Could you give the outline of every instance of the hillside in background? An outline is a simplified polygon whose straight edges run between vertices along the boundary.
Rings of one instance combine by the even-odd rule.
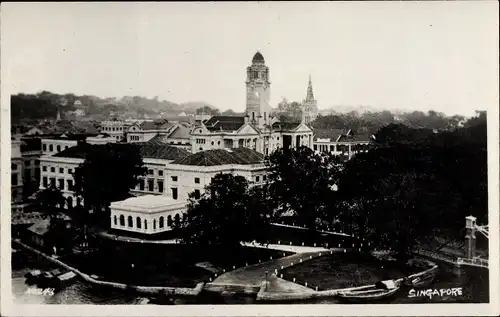
[[[147,118],[154,118],[167,115],[177,115],[183,112],[187,114],[195,114],[197,109],[207,107],[215,111],[219,111],[216,107],[205,102],[201,101],[188,102],[179,104],[166,100],[159,100],[158,97],[150,98],[135,96],[126,96],[119,98],[103,98],[95,96],[87,95],[78,96],[73,94],[59,94],[45,91],[35,94],[24,94],[22,93],[11,96],[11,119],[14,124],[26,120],[55,119],[59,111],[63,118],[71,118],[77,117],[99,120],[106,119],[112,116],[118,117]]]

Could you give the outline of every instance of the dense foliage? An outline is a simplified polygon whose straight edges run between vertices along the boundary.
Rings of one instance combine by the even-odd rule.
[[[257,240],[264,243],[267,236],[265,232],[271,217],[271,210],[266,202],[266,188],[250,187],[248,181],[243,177],[230,174],[217,174],[206,188],[204,194],[198,200],[191,193],[188,206],[187,215],[179,224],[174,223],[174,228],[180,229],[181,238],[185,243],[221,247],[227,249],[236,249],[240,247],[240,242]]]
[[[85,161],[76,168],[74,176],[75,180],[75,192],[83,198],[85,209],[95,211],[100,219],[105,223],[109,222],[108,207],[111,202],[125,199],[129,197],[129,190],[137,185],[139,177],[146,174],[147,170],[143,165],[143,161],[138,148],[132,144],[118,144],[92,145],[84,143],[79,145],[84,148],[86,155]]]
[[[359,154],[347,162],[339,182],[341,220],[354,233],[371,241],[373,247],[390,248],[401,253],[407,253],[420,243],[423,243],[435,235],[461,237],[465,217],[471,214],[477,217],[483,223],[487,223],[487,170],[486,121],[468,127],[457,129],[453,131],[437,132],[421,129],[413,129],[399,125],[391,125],[380,130],[377,134],[378,145],[369,152]]]
[[[301,224],[312,230],[316,230],[318,222],[322,219],[334,220],[334,203],[336,195],[333,187],[337,180],[340,167],[340,162],[338,158],[330,154],[324,153],[317,153],[307,147],[293,149],[279,149],[269,156],[269,188],[271,196],[276,203],[276,211],[279,215],[290,213],[295,216]]]

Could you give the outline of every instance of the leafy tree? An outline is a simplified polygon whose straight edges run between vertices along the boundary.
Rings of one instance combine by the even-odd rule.
[[[220,247],[224,249],[238,249],[241,241],[266,241],[260,229],[267,227],[270,217],[268,210],[260,200],[254,198],[264,198],[266,192],[256,189],[250,189],[248,181],[243,177],[230,174],[217,174],[206,188],[203,196],[195,200],[194,193],[190,195],[186,218],[173,227],[179,229],[182,240],[187,243],[201,245]]]
[[[196,114],[204,114],[215,115],[219,115],[220,113],[221,112],[217,109],[214,109],[208,106],[205,106],[201,107],[196,110]]]
[[[64,197],[60,190],[54,186],[49,187],[44,189],[36,193],[36,199],[39,204],[42,208],[43,211],[51,220],[57,217],[58,213],[63,209],[65,201]]]
[[[486,127],[485,123],[466,128],[435,133],[396,125],[381,129],[377,135],[385,141],[367,153],[361,153],[346,163],[339,180],[339,194],[342,221],[353,233],[371,240],[373,247],[390,248],[402,254],[408,253],[420,243],[425,243],[436,234],[443,237],[454,237],[460,239],[464,223],[464,218],[471,213],[486,223],[487,219],[487,178]]]
[[[85,161],[76,168],[74,176],[76,193],[83,197],[84,204],[86,209],[97,213],[99,219],[106,223],[109,221],[109,204],[114,201],[118,201],[130,197],[129,190],[137,185],[139,177],[146,174],[147,170],[143,165],[142,158],[138,148],[132,144],[117,144],[93,145],[82,143],[80,145],[86,154]]]
[[[280,149],[272,153],[268,161],[270,171],[269,180],[269,190],[277,205],[277,214],[282,214],[291,210],[301,223],[313,231],[316,230],[318,220],[322,218],[330,220],[334,220],[334,214],[332,214],[335,195],[333,187],[337,180],[340,162],[338,158],[328,153],[316,153],[307,147],[302,147],[295,149]]]

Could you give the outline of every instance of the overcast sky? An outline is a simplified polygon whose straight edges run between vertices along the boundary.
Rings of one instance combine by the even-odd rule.
[[[484,109],[498,104],[498,2],[409,2],[257,3],[52,3],[42,4],[2,3],[2,84],[8,84],[8,91],[30,93],[47,90],[59,93],[92,94],[102,97],[136,95],[166,99],[174,102],[205,101],[222,109],[245,110],[245,69],[256,51],[260,50],[270,68],[271,88],[271,104],[274,108],[284,95],[289,101],[305,99],[308,77],[312,76],[314,91],[320,109],[340,105],[362,105],[388,109],[425,110],[432,109],[448,113],[470,114],[476,109]]]

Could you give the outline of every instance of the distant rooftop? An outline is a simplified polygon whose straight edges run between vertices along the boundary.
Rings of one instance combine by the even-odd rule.
[[[163,195],[142,195],[144,196],[132,197],[122,201],[112,202],[109,208],[116,209],[120,209],[132,211],[136,211],[148,213],[164,211],[165,209],[176,208],[181,208],[185,206],[186,202],[182,201],[176,200],[171,197]]]
[[[227,131],[235,131],[239,129],[245,122],[245,116],[214,116],[207,120],[204,124],[208,130],[213,131],[220,131],[218,130]]]
[[[264,155],[251,149],[243,148],[233,148],[231,149],[219,149],[203,151],[196,153],[175,161],[171,163],[174,164],[200,166],[207,166],[228,165],[232,164],[241,165],[257,164],[262,163],[264,159]]]

